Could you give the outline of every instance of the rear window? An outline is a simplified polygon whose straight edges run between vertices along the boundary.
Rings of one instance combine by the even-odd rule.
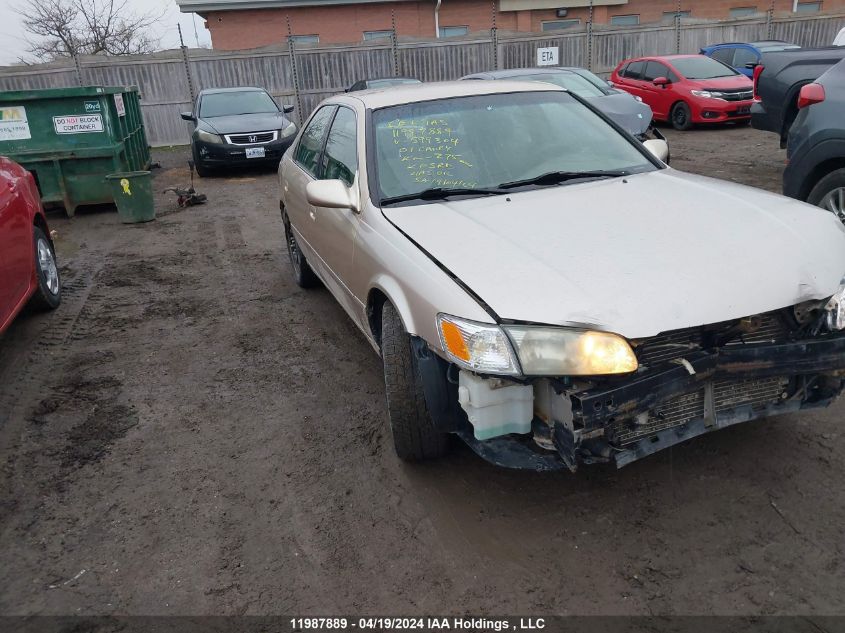
[[[719,78],[739,75],[740,73],[725,64],[705,56],[699,56],[697,57],[673,58],[671,62],[678,72],[686,78],[692,80],[699,80]]]
[[[644,71],[645,63],[644,61],[634,61],[629,64],[623,71],[622,76],[627,78],[634,79],[641,79]]]
[[[241,91],[207,94],[202,97],[199,116],[205,118],[245,114],[278,112],[279,110],[273,99],[265,91]]]

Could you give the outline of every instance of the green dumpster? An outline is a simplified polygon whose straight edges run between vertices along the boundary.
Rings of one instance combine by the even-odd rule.
[[[111,173],[105,177],[109,184],[118,212],[121,222],[128,224],[135,223],[147,222],[155,219],[155,213],[151,174],[149,171]]]
[[[115,201],[105,176],[112,173],[141,171],[150,168],[150,153],[142,118],[137,87],[89,87],[0,92],[0,154],[12,158],[33,173],[45,206],[63,206],[69,216],[73,216],[78,205],[108,203]]]

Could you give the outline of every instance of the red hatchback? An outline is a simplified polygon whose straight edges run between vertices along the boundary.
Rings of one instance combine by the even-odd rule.
[[[676,55],[657,57],[646,57],[623,61],[612,73],[611,80],[616,87],[642,99],[653,111],[654,119],[671,122],[675,129],[686,130],[694,124],[734,121],[747,122],[750,118],[750,110],[753,100],[753,84],[749,78],[717,60],[701,55]]]
[[[54,309],[61,303],[61,286],[54,248],[33,175],[8,158],[0,157],[0,334],[6,329],[16,315],[31,299],[39,308]]]

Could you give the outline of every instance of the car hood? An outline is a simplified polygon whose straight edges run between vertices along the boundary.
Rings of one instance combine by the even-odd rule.
[[[702,80],[688,80],[689,84],[694,88],[698,88],[711,90],[728,89],[740,89],[744,88],[749,90],[753,88],[753,82],[746,76],[742,74],[735,76]]]
[[[648,129],[651,123],[653,114],[651,108],[646,104],[637,100],[631,95],[627,93],[613,93],[589,98],[590,102],[632,135],[637,136],[644,134]]]
[[[459,279],[503,320],[596,328],[636,339],[663,332],[750,316],[813,299],[823,299],[835,293],[845,272],[845,228],[830,212],[756,189],[668,169],[622,178],[562,186],[500,196],[383,209],[384,216]]]
[[[213,131],[219,134],[227,134],[277,130],[282,129],[288,125],[289,121],[281,111],[276,113],[266,113],[246,114],[215,117],[205,117],[201,120]]]

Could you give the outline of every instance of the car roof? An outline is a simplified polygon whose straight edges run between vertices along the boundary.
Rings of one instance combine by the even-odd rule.
[[[397,105],[456,97],[523,92],[547,92],[551,91],[566,92],[563,88],[542,82],[503,81],[460,81],[408,84],[348,93],[329,98],[324,103],[342,103],[349,99],[355,99],[363,103],[366,108],[375,109]]]
[[[266,90],[262,88],[245,86],[243,87],[217,88],[207,89],[203,89],[200,93],[201,95],[208,94],[224,93],[233,92],[247,92],[251,91],[262,92],[266,92]]]
[[[372,77],[358,81],[364,82],[392,80],[403,81],[411,80],[414,81],[421,81],[413,77],[403,76],[385,76],[381,77]]]
[[[574,74],[572,70],[557,67],[551,68],[545,68],[527,67],[525,68],[520,68],[483,72],[464,76],[462,79],[480,78],[497,79],[511,77],[517,77],[526,75],[555,74],[563,73]]]

